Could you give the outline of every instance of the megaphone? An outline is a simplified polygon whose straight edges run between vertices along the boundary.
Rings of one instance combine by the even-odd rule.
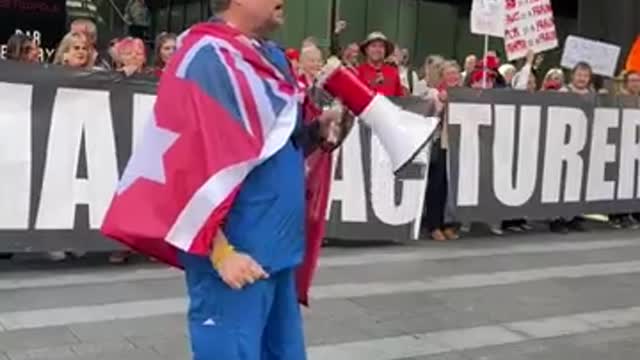
[[[427,144],[436,130],[441,119],[434,117],[426,117],[403,109],[384,96],[376,93],[365,84],[349,69],[343,66],[337,58],[331,57],[318,76],[316,86],[324,90],[337,99],[366,125],[380,141],[390,158],[393,171],[397,173],[414,159]]]

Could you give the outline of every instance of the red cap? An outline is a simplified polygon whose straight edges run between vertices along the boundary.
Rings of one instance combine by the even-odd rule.
[[[477,69],[472,72],[471,76],[471,83],[474,83],[482,81],[484,76],[484,70],[482,69]],[[492,79],[493,81],[496,77],[496,73],[494,71],[488,70],[486,75],[487,79]]]
[[[298,61],[300,57],[300,52],[296,49],[292,48],[288,48],[285,53],[287,57],[290,61]]]
[[[487,68],[491,70],[497,71],[500,65],[500,61],[497,57],[490,55],[492,56],[488,56],[483,60],[478,63],[477,68],[484,68],[486,64]]]

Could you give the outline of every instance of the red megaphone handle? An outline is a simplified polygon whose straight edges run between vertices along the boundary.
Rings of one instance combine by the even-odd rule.
[[[342,101],[344,106],[356,115],[360,115],[367,107],[371,102],[375,96],[375,92],[365,84],[350,70],[344,67],[340,67],[329,76],[324,85],[324,88],[328,93]]]

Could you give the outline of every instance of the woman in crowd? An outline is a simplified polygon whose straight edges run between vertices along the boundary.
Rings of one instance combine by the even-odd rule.
[[[632,71],[626,71],[619,77],[622,83],[618,91],[618,95],[629,96],[633,96],[637,97],[640,96],[640,72],[631,70]],[[619,229],[624,228],[636,229],[640,228],[640,213],[629,214],[627,213],[622,213],[618,214],[613,214],[609,215],[609,221],[612,226]]]
[[[299,59],[299,81],[307,88],[313,84],[317,76],[324,64],[323,56],[321,50],[317,47],[312,45],[302,48]]]
[[[108,58],[103,58],[100,54],[97,48],[98,33],[96,24],[92,21],[88,19],[81,18],[73,21],[70,25],[70,33],[79,33],[85,36],[89,53],[90,63],[97,68],[108,71],[113,69]]]
[[[503,77],[507,86],[507,87],[511,87],[513,82],[512,81],[517,72],[517,68],[514,65],[510,64],[502,64],[498,69],[499,74]]]
[[[432,141],[425,205],[425,213],[424,223],[433,240],[438,241],[456,240],[458,236],[454,225],[446,223],[446,215],[448,188],[448,164],[447,151],[448,147],[446,103],[448,99],[448,89],[459,87],[461,75],[459,65],[454,61],[444,61],[438,67],[438,85],[425,93],[423,97],[436,103],[436,110],[442,121]],[[434,71],[436,67],[432,67],[429,71]],[[436,79],[435,75],[432,80]]]
[[[7,60],[29,63],[34,63],[38,62],[39,51],[34,41],[29,37],[21,33],[16,33],[10,37],[7,43],[7,51],[6,56]],[[5,259],[11,259],[14,255],[11,253],[0,253],[0,260]]]
[[[86,37],[83,33],[75,32],[70,32],[64,36],[57,49],[54,61],[54,64],[63,65],[70,68],[88,70],[93,69],[93,62],[91,58],[89,43]]]
[[[140,38],[128,37],[123,39],[122,39],[115,44],[113,49],[116,62],[116,71],[122,72],[126,77],[137,75],[145,74],[146,56],[146,52],[144,43]],[[130,251],[125,250],[113,252],[109,258],[109,262],[113,264],[122,264],[127,262],[132,253]]]
[[[344,65],[351,68],[356,68],[359,64],[359,47],[357,43],[349,43],[341,53],[341,59]]]
[[[440,80],[440,71],[446,60],[441,55],[431,55],[426,58],[421,70],[421,78],[414,86],[412,94],[413,96],[424,97],[429,97],[429,94],[434,95],[433,91],[438,87]]]
[[[476,69],[467,76],[466,85],[471,88],[479,90],[495,89],[499,84],[504,85],[504,80],[498,73],[499,62],[494,56],[488,55],[487,58],[477,63]],[[486,224],[493,235],[499,236],[504,235],[504,231],[502,229],[502,224],[498,223],[499,224]],[[461,230],[464,232],[468,232],[471,228],[471,224],[463,224]]]
[[[543,79],[541,90],[545,91],[566,91],[565,78],[563,70],[559,68],[550,68]]]
[[[580,62],[572,69],[571,76],[571,83],[557,91],[564,92],[568,92],[580,95],[586,95],[595,94],[593,86],[593,72],[591,67],[588,63]],[[550,229],[552,232],[563,233],[567,233],[570,231],[584,232],[586,229],[583,223],[583,219],[579,217],[575,217],[569,221],[563,218],[558,218],[551,221],[550,225]]]
[[[176,35],[172,33],[163,32],[157,36],[155,43],[154,73],[157,77],[161,76],[169,60],[175,51],[176,49],[177,39]]]
[[[10,60],[29,63],[37,63],[39,60],[39,50],[35,42],[31,38],[24,34],[20,33],[16,33],[10,37],[7,43],[7,49],[6,58]]]
[[[533,93],[537,91],[537,83],[534,66],[535,56],[534,52],[530,51],[526,57],[526,61],[519,72],[515,73],[510,79],[503,74],[504,78],[512,89]],[[510,219],[502,222],[502,229],[514,232],[530,231],[532,228],[528,223],[526,219]]]
[[[93,70],[93,60],[91,57],[91,52],[88,40],[84,33],[76,32],[70,32],[65,35],[57,48],[54,60],[54,64],[60,65],[79,70]],[[69,256],[82,257],[87,253],[78,251],[69,252],[61,251],[55,251],[48,254],[49,258],[53,261],[64,261]]]
[[[400,80],[406,94],[412,94],[419,80],[417,73],[414,70],[410,62],[410,55],[408,49],[396,46],[393,57],[399,72]]]
[[[117,62],[116,72],[117,70],[123,73],[127,76],[132,76],[136,74],[144,74],[146,62],[146,52],[144,42],[138,38],[128,37],[119,41],[115,46],[115,51]]]

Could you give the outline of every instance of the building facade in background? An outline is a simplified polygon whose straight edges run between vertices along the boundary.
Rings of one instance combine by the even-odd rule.
[[[286,2],[287,24],[273,36],[285,46],[298,46],[306,36],[315,36],[319,41],[321,46],[328,48],[331,28],[332,6],[336,6],[336,17],[347,21],[349,25],[342,38],[345,43],[364,39],[369,32],[376,30],[383,31],[390,39],[411,50],[412,60],[415,64],[420,64],[428,54],[437,54],[462,60],[467,53],[481,53],[483,46],[483,38],[470,34],[469,19],[471,0],[323,0],[292,0]],[[178,32],[195,22],[207,19],[210,15],[207,4],[209,0],[165,0],[154,2],[154,16],[156,29]],[[557,26],[562,37],[575,32],[577,28],[577,0],[556,0]],[[499,51],[504,48],[501,39],[493,39],[490,46]],[[560,57],[559,52],[549,54],[550,58]]]
[[[285,27],[273,36],[285,46],[298,46],[306,36],[316,36],[322,46],[329,47],[333,5],[337,17],[346,20],[349,25],[342,38],[345,43],[364,39],[369,32],[376,30],[383,31],[390,39],[411,50],[412,62],[420,65],[428,54],[437,54],[461,60],[469,53],[481,54],[483,46],[482,37],[471,34],[469,23],[471,0],[288,0],[286,4],[287,21]],[[552,0],[561,46],[566,35],[577,34],[623,46],[623,56],[630,44],[640,30],[640,0]],[[162,31],[180,32],[192,24],[210,17],[209,0],[145,0],[151,11],[150,38]],[[106,35],[121,36],[127,33],[127,26],[117,13],[125,10],[128,0],[67,0],[70,17],[82,13],[93,14],[93,8],[97,7],[96,17],[100,19],[99,26],[103,41]],[[562,49],[546,53],[549,63],[558,63]],[[503,44],[500,39],[491,39],[491,48],[502,52]],[[121,10],[115,10],[113,5]]]

